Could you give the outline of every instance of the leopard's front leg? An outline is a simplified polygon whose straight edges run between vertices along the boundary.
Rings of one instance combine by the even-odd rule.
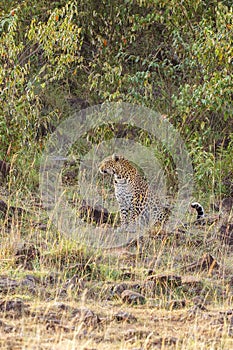
[[[134,210],[133,206],[130,206],[130,207],[126,209],[125,207],[123,208],[120,207],[121,225],[120,229],[129,232],[135,232],[136,230],[136,223]]]
[[[129,232],[134,232],[135,230],[135,212],[134,207],[133,196],[131,186],[127,180],[118,178],[115,182],[115,195],[119,205],[121,220],[121,225],[120,229],[125,230]]]

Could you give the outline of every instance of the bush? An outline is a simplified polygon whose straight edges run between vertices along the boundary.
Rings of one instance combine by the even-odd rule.
[[[74,107],[79,108],[107,101],[124,101],[145,105],[166,115],[184,137],[193,158],[197,176],[204,190],[210,190],[209,185],[229,177],[229,161],[222,161],[223,156],[230,160],[230,154],[233,124],[232,119],[232,69],[233,39],[232,8],[229,1],[195,2],[189,0],[177,6],[177,1],[136,1],[127,0],[115,1],[105,0],[97,4],[94,0],[68,1],[37,2],[34,0],[27,0],[19,5],[17,1],[4,1],[2,5],[3,9],[0,21],[0,88],[2,100],[0,108],[1,158],[11,162],[16,160],[21,168],[25,168],[25,162],[32,164],[43,148],[46,136],[60,121],[68,116],[72,108],[69,101],[75,101]],[[215,167],[221,163],[221,175],[215,176]],[[225,186],[214,185],[210,188],[219,191]]]

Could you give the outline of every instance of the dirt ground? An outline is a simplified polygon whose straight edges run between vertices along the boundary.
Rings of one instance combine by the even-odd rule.
[[[171,232],[164,231],[150,232],[138,246],[132,246],[112,251],[96,250],[86,247],[80,247],[77,242],[64,238],[45,221],[36,222],[25,214],[24,218],[2,219],[0,258],[0,348],[9,350],[24,349],[75,349],[82,350],[127,349],[132,350],[163,349],[220,349],[229,350],[233,348],[233,254],[232,226],[230,216],[199,226],[179,227]]]

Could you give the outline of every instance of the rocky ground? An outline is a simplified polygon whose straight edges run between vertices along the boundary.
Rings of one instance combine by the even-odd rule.
[[[43,210],[36,203],[27,210],[18,206],[14,207],[2,200],[0,204],[1,225],[0,274],[0,349],[84,349],[88,350],[101,349],[128,349],[132,350],[161,349],[233,349],[233,227],[231,219],[231,211],[226,210],[220,219],[211,221],[200,226],[189,226],[179,227],[170,233],[165,230],[148,234],[139,246],[131,246],[110,251],[102,250],[94,250],[87,247],[81,247],[75,242],[61,237],[45,218],[41,219]]]

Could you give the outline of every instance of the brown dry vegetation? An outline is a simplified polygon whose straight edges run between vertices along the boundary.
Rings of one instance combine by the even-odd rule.
[[[92,249],[84,246],[80,247],[76,242],[59,235],[55,228],[47,222],[44,210],[33,200],[29,203],[24,203],[25,207],[30,204],[30,211],[19,217],[15,215],[2,219],[0,259],[0,349],[154,349],[230,349],[233,345],[233,310],[232,306],[233,288],[233,272],[232,241],[226,241],[226,235],[221,235],[223,222],[231,220],[231,213],[222,210],[222,218],[211,225],[200,226],[180,227],[171,232],[164,231],[147,234],[140,248],[134,247],[109,251]],[[128,296],[124,298],[124,294],[132,295],[133,300]]]

